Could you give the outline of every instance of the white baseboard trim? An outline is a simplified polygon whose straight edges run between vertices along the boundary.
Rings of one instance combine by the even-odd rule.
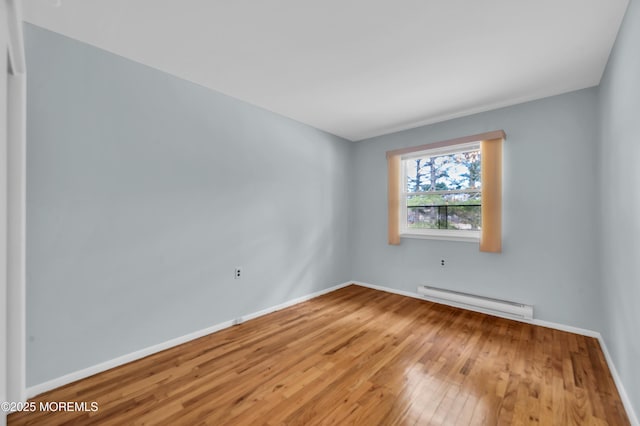
[[[598,338],[600,337],[600,333],[596,331],[572,326],[553,322],[537,319],[532,320],[522,320],[522,322],[526,322],[531,324],[553,329],[564,331],[585,336],[589,337]]]
[[[599,332],[591,330],[542,320],[536,319],[529,320],[513,316],[505,315],[489,310],[473,307],[467,305],[436,299],[421,295],[416,292],[412,292],[385,287],[357,281],[353,281],[354,284],[365,287],[418,299],[431,301],[435,303],[443,304],[463,309],[470,310],[498,317],[517,321],[573,333],[591,337],[596,337],[601,336]]]
[[[625,389],[620,376],[617,370],[603,337],[599,332],[597,337],[614,381],[630,422],[632,426],[640,426],[640,422],[637,414],[635,411],[631,401]]]
[[[356,281],[349,281],[303,296],[299,297],[271,307],[211,326],[207,328],[149,347],[116,358],[57,378],[31,387],[26,390],[27,398],[32,398],[42,393],[136,360],[221,330],[232,326],[312,299],[337,290],[352,284],[377,290],[423,300],[431,300],[417,293],[382,286]],[[478,312],[531,324],[596,338],[599,342],[616,386],[632,426],[640,426],[638,418],[602,336],[599,332],[567,325],[536,319],[528,320],[499,315],[493,312],[477,309]],[[469,307],[450,304],[452,306],[464,309],[469,309]],[[444,303],[439,300],[432,300],[437,303]]]
[[[237,323],[239,323],[260,317],[261,316],[280,310],[284,309],[289,307],[312,299],[320,296],[337,290],[345,287],[353,283],[349,281],[319,291],[290,300],[278,305],[264,309],[260,311],[248,314],[239,318]]]
[[[142,358],[196,339],[246,321],[301,303],[352,284],[353,282],[349,281],[313,293],[296,298],[274,306],[227,321],[148,347],[101,363],[27,388],[26,392],[27,398],[31,398],[48,391],[85,378]]]
[[[425,298],[417,293],[386,287],[372,284],[358,281],[352,281],[352,283],[356,285],[373,289],[390,293],[401,295],[418,299],[425,300]]]
[[[538,319],[529,320],[507,316],[500,315],[494,312],[486,311],[479,309],[472,309],[468,307],[453,303],[445,303],[440,300],[434,300],[419,294],[410,292],[361,282],[353,281],[353,284],[373,289],[424,300],[429,300],[434,302],[488,314],[491,315],[544,327],[586,336],[598,339],[613,379],[632,426],[640,426],[637,416],[619,375],[602,336],[600,332]]]
[[[42,393],[91,376],[119,366],[145,357],[170,348],[221,330],[234,325],[234,321],[230,320],[170,340],[130,353],[118,357],[65,375],[33,386],[27,388],[27,398],[32,398]]]

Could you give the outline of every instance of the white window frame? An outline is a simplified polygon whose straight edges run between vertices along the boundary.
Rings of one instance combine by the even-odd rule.
[[[410,160],[422,157],[445,155],[480,149],[480,141],[466,143],[414,152],[409,153],[401,156],[401,166],[399,171],[401,174],[399,181],[401,186],[400,191],[400,198],[399,229],[401,238],[409,238],[472,242],[477,243],[480,239],[481,231],[438,229],[424,229],[408,228],[407,219],[407,199],[408,195],[407,186],[407,160]]]

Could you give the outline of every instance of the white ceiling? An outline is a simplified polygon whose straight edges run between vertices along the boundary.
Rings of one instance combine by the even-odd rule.
[[[570,91],[598,85],[629,0],[216,0],[24,0],[24,16],[26,21],[164,71],[348,139],[357,140]]]

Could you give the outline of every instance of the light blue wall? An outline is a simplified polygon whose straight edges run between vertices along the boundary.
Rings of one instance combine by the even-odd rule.
[[[354,242],[352,278],[356,280],[413,292],[418,285],[429,285],[487,296],[533,304],[536,318],[591,329],[598,330],[601,323],[597,258],[598,235],[594,228],[598,215],[598,184],[596,171],[597,117],[597,90],[593,88],[580,91],[358,142],[355,151],[353,228]],[[479,253],[478,244],[429,240],[402,239],[400,247],[387,245],[386,178],[385,151],[449,139],[503,128],[508,136],[504,145],[503,254]],[[446,260],[445,268],[439,265],[441,257]]]
[[[601,198],[602,272],[604,322],[603,335],[636,413],[640,413],[640,190],[640,5],[639,0],[631,0],[599,89],[600,113]]]
[[[633,403],[640,408],[639,342],[640,316],[636,305],[640,297],[640,177],[639,166],[640,56],[636,53],[640,32],[640,6],[632,0],[600,89],[588,89],[367,140],[354,144],[190,83],[27,24],[26,30],[29,73],[27,265],[28,329],[28,384],[31,385],[351,279],[414,292],[417,285],[426,284],[534,304],[537,318],[602,331]],[[501,128],[506,131],[503,254],[479,253],[477,244],[407,239],[398,247],[386,243],[386,151]],[[243,266],[244,278],[238,282],[231,278],[234,266]]]
[[[25,25],[28,66],[28,102],[27,275],[28,381],[29,386],[255,311],[349,280],[347,181],[352,145],[345,140],[122,58],[44,30]],[[243,266],[244,278],[233,280],[234,267]]]

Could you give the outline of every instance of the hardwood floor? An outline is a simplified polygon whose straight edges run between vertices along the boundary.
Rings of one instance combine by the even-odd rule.
[[[99,408],[96,412],[16,413],[9,416],[9,425],[83,424],[252,425],[310,425],[314,424],[399,425],[535,424],[546,425],[625,425],[630,424],[596,339],[499,318],[351,285],[340,290],[199,339],[40,395],[31,402],[56,401],[97,402]]]

